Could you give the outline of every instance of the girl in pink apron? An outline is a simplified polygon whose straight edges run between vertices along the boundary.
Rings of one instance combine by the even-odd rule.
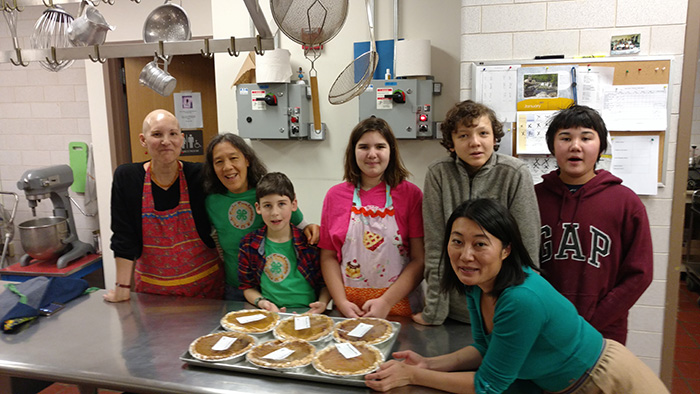
[[[325,281],[337,308],[347,317],[369,316],[385,318],[388,314],[408,316],[420,310],[422,295],[419,285],[423,278],[423,236],[421,207],[423,194],[418,187],[405,180],[408,174],[401,161],[394,136],[385,120],[373,117],[361,122],[354,128],[346,151],[344,183],[332,187],[325,197],[321,223],[321,235],[319,243],[321,250],[321,263]]]

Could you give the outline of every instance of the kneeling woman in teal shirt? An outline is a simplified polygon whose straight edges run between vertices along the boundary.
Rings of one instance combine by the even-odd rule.
[[[450,265],[443,262],[442,292],[457,289],[467,294],[474,344],[447,355],[425,358],[412,351],[403,351],[392,354],[395,359],[382,365],[378,371],[365,377],[367,386],[380,391],[411,384],[425,386],[452,392],[481,393],[502,393],[517,379],[529,380],[547,392],[578,393],[669,393],[664,385],[650,369],[622,345],[612,340],[607,340],[579,315],[573,305],[533,270],[534,266],[522,242],[517,224],[506,208],[494,200],[481,199],[464,202],[457,207],[447,222],[443,254],[449,258]]]

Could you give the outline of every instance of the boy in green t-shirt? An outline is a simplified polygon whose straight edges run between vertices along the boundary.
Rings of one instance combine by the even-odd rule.
[[[298,209],[293,186],[288,177],[281,173],[268,173],[259,182],[256,189],[255,211],[262,216],[265,226],[245,236],[240,243],[238,275],[240,286],[247,301],[259,308],[271,311],[286,311],[287,307],[293,308],[310,307],[310,313],[323,313],[331,297],[325,286],[321,272],[318,249],[314,245],[309,245],[302,231],[290,224],[292,213]]]

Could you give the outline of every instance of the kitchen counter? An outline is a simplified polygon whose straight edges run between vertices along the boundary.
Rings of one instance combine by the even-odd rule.
[[[229,311],[252,307],[248,303],[239,302],[150,295],[133,293],[130,302],[111,304],[103,301],[104,289],[71,301],[63,310],[50,317],[41,317],[16,334],[0,334],[0,393],[10,393],[10,382],[14,377],[63,382],[80,385],[81,393],[93,393],[99,388],[147,393],[305,393],[369,393],[370,389],[249,374],[187,365],[179,359],[194,339],[218,327],[220,318]],[[411,349],[427,357],[444,354],[468,345],[471,341],[471,331],[468,325],[448,320],[445,325],[428,327],[417,325],[408,318],[391,317],[403,325],[392,351]],[[437,391],[416,387],[406,387],[391,392],[431,393]]]

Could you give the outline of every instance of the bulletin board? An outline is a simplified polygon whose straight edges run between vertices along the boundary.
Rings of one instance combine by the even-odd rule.
[[[666,135],[669,128],[672,96],[670,79],[672,64],[671,57],[617,57],[496,62],[474,62],[472,70],[472,99],[490,106],[503,121],[506,136],[502,142],[500,152],[520,157],[528,156],[528,153],[541,154],[549,153],[541,140],[530,148],[523,148],[524,114],[549,113],[566,107],[577,98],[579,103],[594,107],[602,114],[611,136],[651,136],[658,140],[658,159],[657,182],[663,183],[666,171],[665,154],[668,142]],[[625,99],[610,102],[611,92],[619,91],[624,93],[649,88],[640,95],[645,98],[649,96],[654,98],[653,104],[646,104],[655,106],[653,121],[647,122],[641,118],[636,126],[629,126],[623,117],[611,122],[605,113],[613,113],[616,105],[621,112],[634,110],[635,105]],[[559,73],[553,82],[539,81],[537,86],[544,87],[535,97],[531,89],[532,79],[542,75]],[[605,77],[606,85],[582,85],[589,72],[599,72]],[[594,105],[580,101],[587,95],[604,98]]]

